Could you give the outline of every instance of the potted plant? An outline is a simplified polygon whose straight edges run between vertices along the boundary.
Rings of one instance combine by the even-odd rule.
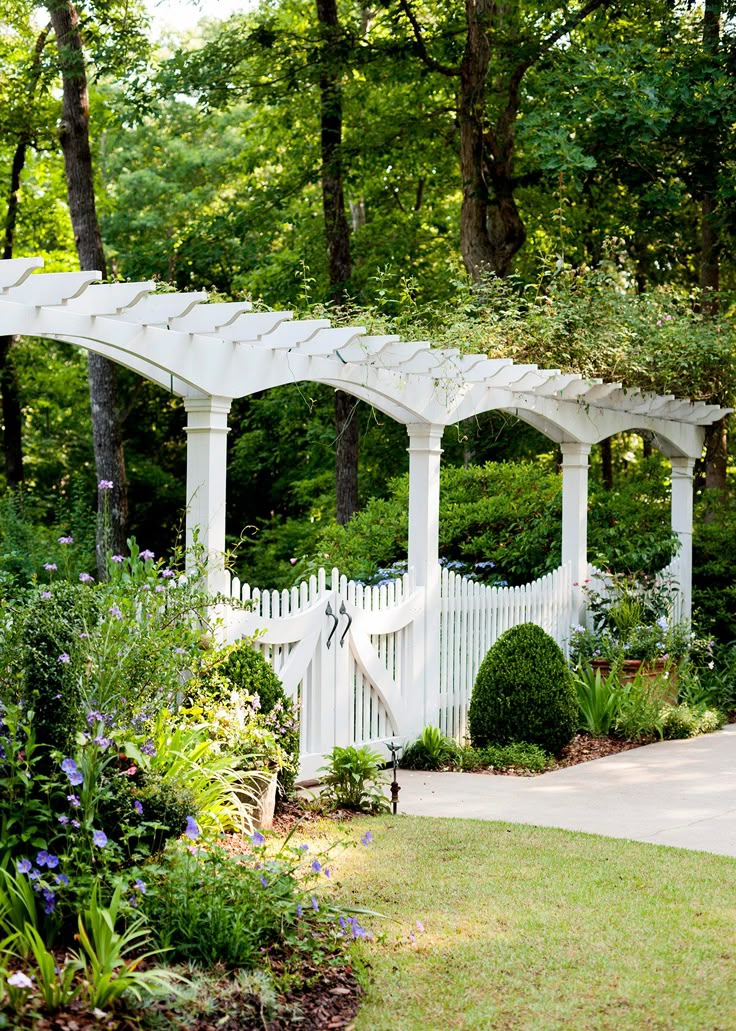
[[[629,573],[619,574],[607,572],[600,575],[600,587],[583,586],[588,612],[588,625],[573,626],[569,640],[571,661],[578,666],[585,665],[600,669],[604,675],[615,669],[620,682],[630,681],[638,674],[659,684],[663,700],[675,700],[678,664],[687,656],[692,637],[688,623],[672,621],[671,614],[677,586],[671,577]]]

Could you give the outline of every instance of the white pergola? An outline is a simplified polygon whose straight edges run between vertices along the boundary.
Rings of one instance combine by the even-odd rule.
[[[191,543],[196,531],[208,557],[208,584],[214,593],[224,587],[226,443],[232,400],[284,384],[305,381],[329,384],[367,402],[407,427],[410,459],[409,539],[408,558],[417,586],[425,591],[425,642],[438,635],[439,589],[438,540],[441,439],[446,426],[490,410],[511,413],[561,445],[563,488],[562,561],[571,565],[573,582],[587,578],[587,500],[589,456],[592,445],[616,433],[631,430],[646,433],[670,461],[672,470],[671,526],[681,541],[680,568],[685,615],[690,612],[693,468],[703,446],[704,427],[730,411],[716,406],[626,389],[621,385],[452,349],[435,349],[427,342],[406,342],[395,336],[369,336],[362,327],[332,327],[328,320],[293,320],[291,311],[253,313],[248,303],[206,303],[206,293],[154,293],[154,283],[99,284],[99,272],[38,273],[42,258],[0,260],[0,333],[61,339],[105,356],[182,397],[187,416],[187,542]]]

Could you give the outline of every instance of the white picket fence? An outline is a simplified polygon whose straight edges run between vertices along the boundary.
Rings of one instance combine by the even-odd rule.
[[[570,631],[572,604],[572,586],[569,566],[562,567],[527,585],[514,587],[491,587],[475,582],[443,569],[441,577],[440,700],[440,729],[450,737],[461,741],[467,731],[467,713],[473,686],[479,666],[491,646],[504,631],[520,623],[531,622],[538,624],[564,647]]]
[[[404,740],[416,723],[416,713],[423,711],[425,683],[423,660],[413,649],[415,623],[423,614],[424,592],[414,587],[410,575],[372,588],[349,580],[335,569],[329,577],[325,569],[288,591],[258,590],[233,579],[230,594],[236,604],[220,608],[224,638],[229,643],[247,635],[275,670],[289,695],[300,704],[302,776],[310,776],[335,744],[380,744],[393,739]],[[487,587],[443,569],[441,573],[441,601],[438,680],[439,698],[438,726],[447,734],[459,740],[464,736],[471,691],[480,662],[499,635],[512,626],[527,621],[536,622],[563,645],[569,633],[572,593],[569,568],[563,567],[524,587]]]

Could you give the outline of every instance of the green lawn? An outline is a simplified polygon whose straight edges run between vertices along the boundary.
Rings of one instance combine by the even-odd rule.
[[[467,820],[385,817],[356,821],[350,832],[373,831],[373,843],[345,853],[338,862],[336,891],[342,902],[379,910],[388,919],[363,921],[386,937],[381,942],[357,945],[357,959],[367,963],[365,998],[354,1031],[443,1031],[447,1029],[575,1029],[687,1029],[705,1031],[736,1029],[736,859],[562,831]],[[416,944],[408,938],[414,928]]]

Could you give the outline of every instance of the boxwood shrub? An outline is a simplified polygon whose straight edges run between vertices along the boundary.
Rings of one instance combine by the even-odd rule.
[[[573,738],[577,725],[577,707],[574,684],[565,658],[559,646],[544,630],[535,624],[527,623],[512,628],[500,636],[481,663],[473,690],[469,712],[469,730],[473,746],[480,749],[490,744],[502,745],[521,741],[536,744],[554,755]]]

